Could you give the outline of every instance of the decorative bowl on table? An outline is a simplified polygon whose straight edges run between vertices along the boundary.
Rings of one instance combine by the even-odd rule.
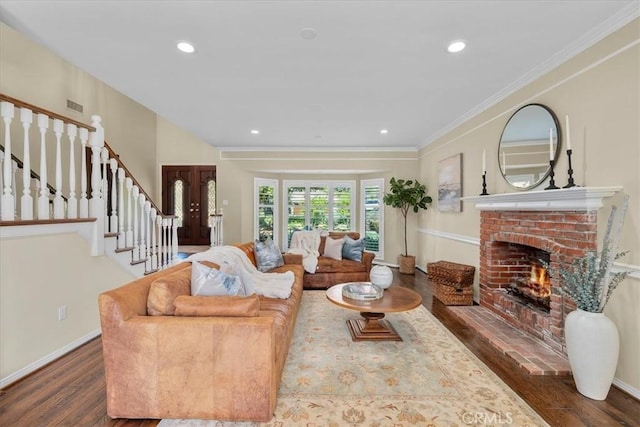
[[[343,297],[344,297],[356,300],[374,300],[382,298],[383,294],[383,289],[378,286],[372,284],[367,282],[353,282],[345,285],[342,289],[342,293]]]
[[[386,266],[381,265],[373,266],[370,272],[370,277],[371,283],[383,289],[387,288],[391,285],[393,278],[393,274],[390,268]]]

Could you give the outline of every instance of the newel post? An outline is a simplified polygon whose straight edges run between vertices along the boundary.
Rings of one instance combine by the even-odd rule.
[[[104,129],[101,124],[101,117],[95,114],[92,118],[92,126],[97,130],[90,132],[89,144],[91,148],[91,198],[89,201],[89,216],[96,219],[94,226],[94,232],[92,250],[92,256],[100,255],[104,254],[104,200],[102,196],[101,161],[101,152],[104,145]]]

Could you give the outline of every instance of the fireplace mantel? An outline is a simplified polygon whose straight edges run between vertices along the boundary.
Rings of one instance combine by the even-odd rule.
[[[612,187],[575,187],[567,189],[531,191],[480,196],[470,196],[460,198],[466,202],[475,203],[476,208],[481,210],[508,211],[586,211],[597,210],[603,206],[603,200],[613,196],[624,187],[614,186]]]

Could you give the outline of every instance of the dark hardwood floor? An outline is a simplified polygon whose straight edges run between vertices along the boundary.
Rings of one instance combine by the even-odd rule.
[[[101,340],[97,338],[43,368],[0,392],[0,426],[25,427],[56,426],[156,426],[159,420],[111,420],[106,414],[105,390]],[[398,274],[394,269],[395,282],[419,292],[423,297],[423,305],[429,310],[464,344],[551,425],[564,427],[579,426],[605,427],[610,426],[640,426],[640,402],[613,386],[606,401],[595,401],[578,394],[571,377],[548,377],[530,376],[523,371],[510,359],[497,352],[494,348],[459,321],[448,309],[431,295],[431,286],[424,273],[417,271],[415,276]]]

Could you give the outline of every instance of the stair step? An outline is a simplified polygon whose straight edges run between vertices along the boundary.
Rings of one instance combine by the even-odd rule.
[[[144,274],[145,276],[159,271],[161,270],[157,269],[153,269],[151,270],[145,271]]]
[[[118,233],[104,233],[104,237],[107,238],[117,237],[118,235]]]
[[[146,257],[145,259],[135,260],[137,261],[131,261],[131,265],[136,265],[144,263],[147,261]]]
[[[115,252],[118,253],[130,251],[133,251],[134,247],[127,247],[123,248],[115,249]]]

